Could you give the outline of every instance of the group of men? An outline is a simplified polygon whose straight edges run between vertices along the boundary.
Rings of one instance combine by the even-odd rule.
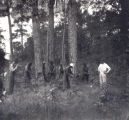
[[[99,76],[99,80],[100,88],[104,88],[106,86],[107,82],[107,74],[111,71],[111,67],[106,63],[102,60],[99,62],[98,68]],[[64,74],[65,78],[65,82],[67,83],[67,88],[70,88],[70,77],[72,77],[74,73],[73,71],[74,67],[74,63],[70,63],[67,67],[64,68],[62,64],[60,64],[59,69],[59,79],[63,77]],[[89,80],[89,71],[86,63],[83,64],[82,72],[82,76],[81,78],[82,80],[87,82],[88,84]],[[51,65],[50,70],[50,76],[55,76],[56,74],[54,69],[54,65],[53,63],[49,64]],[[45,64],[44,62],[43,72],[44,78],[45,78],[47,79],[45,71]]]
[[[53,62],[50,62],[49,67],[48,74],[46,71],[46,65],[47,64],[43,63],[43,68],[42,72],[43,70],[43,75],[44,79],[46,82],[53,81],[55,79],[64,79],[64,82],[66,86],[66,88],[70,88],[70,79],[73,75],[74,73],[73,72],[74,64],[72,63],[71,62],[68,66],[64,67],[61,63],[58,67],[58,69],[56,69],[56,67]]]
[[[75,76],[74,75],[73,68],[74,70],[74,65],[75,64],[71,63],[66,67],[65,67],[61,64],[59,65],[58,70],[59,71],[58,74],[58,79],[62,79],[62,77],[65,84],[65,86],[68,90],[71,87],[70,82],[71,77]],[[108,65],[109,64],[107,64],[103,62],[101,62],[98,67],[99,77],[100,88],[104,88],[102,87],[105,86],[107,82],[107,74],[109,73],[111,69]],[[46,64],[44,61],[42,64],[42,72],[43,72],[42,74],[44,78],[44,81],[48,82],[53,79],[57,76],[57,74],[55,70],[55,66],[53,62],[50,62],[49,66],[49,70],[47,74],[46,71]],[[14,62],[13,61],[10,65],[9,69],[10,73],[9,76],[10,74],[9,87],[9,93],[11,94],[13,93],[15,78],[15,73],[19,65]],[[30,85],[32,77],[31,78],[32,67],[32,63],[30,62],[26,64],[24,72],[25,74],[25,82],[26,88],[29,84]],[[83,70],[82,79],[83,81],[87,81],[87,84],[89,80],[89,76],[87,64],[83,64],[83,67],[82,72]],[[1,81],[3,80],[0,80],[0,92],[1,96],[3,85]]]
[[[60,72],[57,73],[54,63],[51,61],[48,68],[49,68],[48,72],[47,73],[46,67],[47,67],[45,62],[42,63],[42,75],[44,79],[45,82],[53,81],[58,75],[58,79],[62,79],[65,75],[65,79],[64,79],[66,84],[66,88],[70,88],[70,78],[73,74],[73,70],[74,64],[72,63],[66,67],[64,68],[62,64],[61,63],[58,67],[58,71]],[[19,65],[17,63],[13,62],[10,65],[10,70],[9,68],[10,74],[10,76],[9,91],[11,95],[13,92],[15,77],[15,73]],[[32,74],[32,63],[30,62],[26,64],[25,67],[24,71],[25,85],[27,88],[30,84],[31,86]]]

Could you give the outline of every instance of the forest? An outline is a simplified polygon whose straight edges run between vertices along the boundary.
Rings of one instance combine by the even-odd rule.
[[[0,19],[6,17],[8,21],[8,34],[10,39],[6,40],[3,34],[5,31],[3,26],[0,26],[0,101],[0,120],[80,120],[129,120],[129,27],[129,1],[127,0],[0,0]],[[101,74],[98,66],[104,63],[108,66],[104,72],[105,78],[102,78],[107,81],[103,84],[101,84]],[[7,49],[6,42],[8,42],[10,47],[9,59],[4,58],[7,54],[6,49]],[[31,32],[26,28],[31,26]]]

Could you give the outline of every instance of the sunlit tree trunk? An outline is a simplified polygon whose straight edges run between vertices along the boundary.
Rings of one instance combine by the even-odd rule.
[[[22,50],[22,55],[23,53],[24,46],[23,39],[23,23],[21,23],[20,33],[21,31],[20,35],[21,33],[21,38]]]
[[[10,61],[14,60],[13,59],[13,54],[12,41],[12,31],[11,22],[10,13],[8,9],[8,18],[9,30],[10,43]]]
[[[41,52],[41,48],[40,33],[40,26],[38,14],[38,9],[36,4],[33,8],[32,22],[33,26],[33,33],[34,45],[34,49],[35,63],[35,74],[37,79],[40,77],[38,76],[42,74],[42,61]]]
[[[76,0],[70,0],[68,4],[68,36],[69,50],[69,58],[70,62],[74,63],[75,65],[74,70],[75,75],[77,71],[77,64],[76,66],[77,62],[77,29],[76,25],[77,17],[77,5]]]

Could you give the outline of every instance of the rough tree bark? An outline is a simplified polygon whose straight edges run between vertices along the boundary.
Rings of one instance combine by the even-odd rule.
[[[55,0],[49,0],[48,3],[49,16],[48,19],[49,23],[48,32],[48,62],[55,60],[54,59],[54,51],[53,53],[54,49],[53,47],[54,37],[54,8]]]
[[[35,72],[36,78],[37,80],[40,74],[41,76],[42,70],[42,61],[41,52],[41,48],[40,33],[40,26],[38,14],[38,7],[37,9],[38,4],[36,4],[33,8],[32,22],[33,26],[33,33],[34,45],[34,49],[35,63]]]
[[[120,28],[120,37],[122,53],[119,54],[122,54],[121,63],[122,61],[121,66],[123,67],[120,67],[120,71],[121,75],[120,73],[121,82],[120,84],[123,89],[123,90],[127,90],[129,94],[129,79],[128,81],[129,76],[128,71],[129,73],[129,61],[128,63],[129,57],[129,52],[127,52],[129,48],[129,42],[128,33],[129,35],[128,30],[129,26],[128,25],[129,16],[128,18],[129,10],[128,11],[129,1],[127,0],[121,0],[119,1],[121,5],[120,22],[119,20]]]
[[[121,59],[121,65],[120,70],[121,76],[120,74],[121,78],[121,88],[122,86],[125,90],[125,87],[127,83],[127,68],[128,70],[127,63],[127,59],[126,52],[127,46],[129,42],[127,41],[129,40],[128,37],[128,25],[127,27],[128,23],[128,12],[129,14],[128,8],[128,4],[129,4],[128,0],[121,0],[119,1],[121,5],[120,24],[119,22],[120,26],[120,40],[121,52],[118,54],[122,55],[120,59]]]
[[[77,29],[76,25],[77,17],[77,5],[76,0],[70,0],[68,4],[68,25],[69,23],[68,30],[68,37],[69,51],[69,61],[75,64],[74,71],[75,75],[77,71],[77,64],[76,66],[77,62]]]
[[[64,27],[63,25],[64,29],[63,27],[63,33],[62,46],[62,60],[61,61],[64,66],[66,63],[65,52],[66,44],[65,46],[65,41],[66,37],[65,39],[66,31],[66,19],[67,21],[66,16],[66,6],[65,5],[66,1],[64,0],[64,3],[61,4],[63,4],[63,8],[64,18]]]
[[[21,38],[22,50],[22,55],[23,53],[24,45],[23,41],[24,43],[23,38],[23,23],[21,23],[20,33],[21,31],[20,35],[21,33]]]

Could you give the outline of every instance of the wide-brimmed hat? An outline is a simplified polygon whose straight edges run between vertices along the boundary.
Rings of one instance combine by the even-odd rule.
[[[74,63],[70,63],[70,66],[74,67]]]

